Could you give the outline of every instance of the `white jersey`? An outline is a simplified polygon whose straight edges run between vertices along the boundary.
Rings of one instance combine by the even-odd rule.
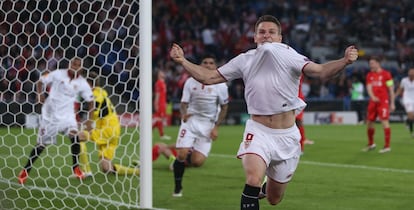
[[[77,99],[78,96],[82,97],[85,101],[89,102],[93,100],[93,95],[92,90],[84,77],[80,76],[71,80],[69,76],[67,70],[55,70],[46,75],[42,76],[40,80],[44,85],[45,87],[49,86],[50,88],[48,96],[45,102],[42,107],[42,114],[43,120],[64,121],[68,118],[75,118],[74,107],[74,103]]]
[[[414,81],[409,81],[411,80],[407,77],[405,77],[401,80],[400,87],[404,89],[403,94],[402,100],[403,98],[403,103],[414,103]]]
[[[219,110],[218,105],[223,105],[228,103],[229,96],[227,84],[223,83],[212,85],[204,85],[193,78],[190,78],[185,81],[181,102],[189,103],[188,110],[187,109],[188,114],[196,115],[207,118],[213,121],[215,121]]]
[[[219,73],[227,80],[231,80],[239,78],[243,78],[245,85],[245,97],[249,114],[266,115],[271,115],[294,110],[298,113],[305,108],[306,103],[298,97],[300,78],[303,69],[306,64],[310,62],[308,58],[298,53],[292,48],[282,43],[266,43],[239,55],[226,64],[222,66],[218,69]]]

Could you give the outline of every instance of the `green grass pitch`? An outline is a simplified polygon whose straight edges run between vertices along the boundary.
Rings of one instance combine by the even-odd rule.
[[[307,137],[315,141],[315,145],[306,145],[304,154],[292,181],[289,185],[282,203],[275,207],[268,204],[266,200],[261,200],[260,205],[262,210],[273,209],[295,210],[299,209],[314,210],[364,210],[368,209],[383,210],[413,209],[414,181],[414,166],[413,162],[414,148],[414,141],[403,124],[393,123],[392,128],[392,152],[380,155],[378,151],[383,145],[383,131],[378,123],[375,138],[377,146],[376,151],[360,152],[366,144],[366,129],[364,125],[334,125],[306,126]],[[126,195],[117,192],[138,184],[138,178],[106,175],[99,172],[96,157],[91,160],[92,168],[96,174],[92,180],[78,181],[65,178],[71,174],[70,165],[63,162],[70,161],[68,141],[58,141],[58,145],[48,148],[48,155],[43,154],[36,164],[25,187],[18,186],[16,176],[26,161],[27,156],[35,142],[35,131],[17,128],[10,129],[0,128],[0,209],[21,209],[25,206],[30,206],[26,209],[75,209],[76,204],[82,207],[87,204],[98,209],[130,209],[117,204],[120,195],[130,197],[133,201],[138,195],[139,190]],[[185,171],[183,183],[183,198],[175,198],[171,196],[173,188],[173,174],[168,168],[169,162],[161,156],[153,165],[153,208],[182,210],[239,209],[240,194],[244,185],[244,176],[240,160],[235,158],[243,130],[243,126],[221,126],[219,138],[214,144],[210,156],[202,168],[189,168]],[[128,165],[136,157],[138,149],[127,145],[139,135],[129,130],[130,135],[126,135],[122,140],[115,162]],[[166,127],[167,135],[176,136],[178,126]],[[88,148],[94,158],[96,153],[92,144],[88,142]],[[153,131],[154,143],[159,141],[158,133]],[[114,192],[108,192],[114,182],[116,186]],[[49,191],[51,187],[58,189],[59,193]],[[119,153],[127,154],[131,158],[121,157]],[[64,158],[57,154],[69,153]],[[171,140],[164,143],[175,143]],[[36,184],[36,189],[30,188]],[[44,178],[32,178],[36,176]]]

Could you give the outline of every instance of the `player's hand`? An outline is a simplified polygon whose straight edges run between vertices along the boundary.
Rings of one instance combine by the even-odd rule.
[[[192,115],[193,114],[185,114],[182,116],[182,120],[183,122],[187,122],[188,120]]]
[[[349,64],[350,64],[357,60],[358,56],[358,51],[355,46],[352,45],[347,48],[346,48],[345,52],[345,56],[344,56],[346,60],[346,63]]]
[[[390,106],[390,112],[394,112],[396,108],[394,103],[391,103]]]
[[[215,127],[211,130],[210,134],[210,138],[214,141],[217,139],[218,135],[218,127],[217,126],[213,126]]]
[[[180,64],[182,64],[184,61],[185,60],[184,53],[183,49],[177,44],[174,43],[171,48],[170,53],[170,57],[176,62]]]
[[[379,102],[380,101],[378,97],[374,96],[373,97],[372,95],[371,100],[375,102]]]
[[[85,126],[87,131],[91,131],[93,128],[92,124],[93,126],[93,121],[89,119],[87,121],[86,119]]]
[[[90,137],[90,133],[87,131],[80,131],[79,133],[78,131],[78,136],[80,141],[87,141]]]

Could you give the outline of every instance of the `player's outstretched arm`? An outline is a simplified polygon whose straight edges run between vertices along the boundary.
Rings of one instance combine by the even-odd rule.
[[[351,64],[358,59],[358,51],[355,46],[350,46],[345,49],[344,57],[340,59],[331,61],[323,64],[319,64],[315,63],[312,62],[305,66],[304,70],[303,71],[307,76],[320,78],[320,79],[324,80],[329,79],[335,76],[343,70],[347,65]]]
[[[219,71],[210,71],[206,68],[202,66],[198,65],[195,64],[189,61],[184,57],[184,53],[181,47],[177,44],[173,44],[173,45],[170,51],[170,57],[177,63],[181,65],[188,71],[190,75],[198,81],[202,83],[207,85],[221,83],[227,81],[217,72]]]

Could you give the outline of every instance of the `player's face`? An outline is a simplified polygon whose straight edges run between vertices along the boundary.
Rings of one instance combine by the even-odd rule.
[[[409,76],[410,80],[414,80],[414,68],[410,68],[412,69],[409,69],[408,74],[408,78]]]
[[[254,38],[254,42],[258,45],[260,45],[267,42],[271,43],[274,42],[281,42],[282,40],[282,35],[280,34],[280,30],[278,26],[275,23],[271,22],[261,22],[257,27]]]
[[[373,59],[370,59],[369,62],[369,66],[371,70],[371,71],[375,71],[375,72],[380,70],[381,68],[380,64],[377,60]]]
[[[158,79],[163,80],[165,79],[165,75],[163,71],[159,71],[158,74]]]
[[[81,73],[82,68],[81,64],[81,60],[77,59],[73,59],[75,60],[71,60],[69,71],[71,73],[75,76],[76,76]]]
[[[201,66],[202,66],[210,70],[216,70],[217,68],[215,61],[213,58],[206,58],[202,60]]]

